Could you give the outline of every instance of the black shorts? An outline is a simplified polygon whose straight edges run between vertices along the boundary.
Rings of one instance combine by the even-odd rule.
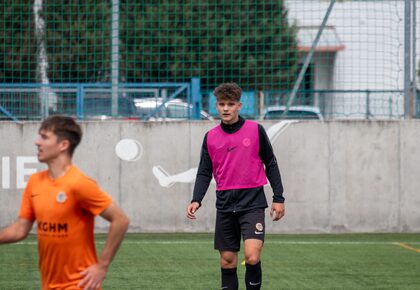
[[[217,211],[214,242],[214,249],[221,251],[229,251],[238,252],[240,249],[241,235],[244,241],[248,239],[256,239],[264,241],[265,233],[265,209],[261,208],[262,209],[255,209],[248,211],[232,213],[226,213]]]

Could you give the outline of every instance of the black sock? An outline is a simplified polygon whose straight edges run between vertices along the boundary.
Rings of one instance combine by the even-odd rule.
[[[246,289],[249,290],[257,290],[261,289],[262,279],[261,261],[260,263],[259,261],[256,265],[252,265],[246,264],[246,270],[245,277]]]
[[[238,285],[237,268],[229,269],[227,269],[221,268],[221,289],[224,290],[238,290]]]

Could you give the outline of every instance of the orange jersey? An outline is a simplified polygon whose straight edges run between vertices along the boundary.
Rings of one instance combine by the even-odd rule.
[[[64,176],[54,180],[49,178],[47,170],[32,175],[29,180],[23,196],[19,217],[37,222],[37,228],[39,255],[39,266],[41,274],[42,289],[81,289],[76,286],[81,279],[80,272],[89,266],[97,263],[96,251],[94,241],[94,217],[104,211],[112,202],[111,197],[100,189],[94,180],[87,177],[73,165]]]

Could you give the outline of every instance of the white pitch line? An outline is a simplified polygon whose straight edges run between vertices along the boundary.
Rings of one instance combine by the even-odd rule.
[[[389,242],[360,241],[271,241],[267,240],[263,243],[271,245],[399,245],[400,243],[404,243],[412,245],[420,245],[420,242],[409,241]],[[141,244],[160,244],[164,245],[171,244],[178,244],[182,245],[187,244],[187,245],[200,244],[213,244],[213,241],[200,241],[178,240],[168,241],[164,240],[140,241],[125,240],[122,244],[134,244],[132,245]],[[37,242],[33,241],[29,241],[27,242],[23,241],[18,243],[10,244],[11,245],[37,245]],[[98,241],[97,244],[104,244],[106,241]]]

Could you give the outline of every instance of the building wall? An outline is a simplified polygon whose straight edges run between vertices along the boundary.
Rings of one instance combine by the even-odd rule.
[[[418,232],[420,228],[420,196],[418,192],[420,180],[416,175],[420,170],[420,149],[417,141],[420,137],[420,121],[387,121],[281,122],[267,121],[263,123],[271,139],[279,163],[285,189],[286,205],[286,216],[281,222],[273,222],[267,219],[267,230],[272,233],[326,233],[349,232]],[[212,232],[214,228],[215,205],[215,186],[211,184],[202,207],[197,213],[198,220],[192,222],[185,217],[186,206],[190,201],[204,133],[216,123],[208,122],[157,122],[153,123],[131,122],[89,122],[83,124],[84,138],[75,155],[74,163],[98,182],[122,207],[131,219],[130,232]],[[33,143],[37,135],[38,123],[27,123],[22,125],[11,123],[0,123],[0,135],[4,136],[0,145],[0,228],[16,220],[24,184],[30,174],[46,167],[36,162],[36,149]],[[98,219],[97,231],[106,230],[106,223]],[[268,185],[265,191],[268,199],[273,195]]]
[[[333,80],[335,90],[361,90],[380,91],[370,95],[370,113],[372,118],[393,119],[400,118],[404,113],[403,93],[385,93],[384,90],[403,90],[404,86],[404,1],[396,0],[388,1],[336,1],[326,24],[334,27],[340,40],[344,46],[344,50],[338,51],[335,57]],[[305,0],[288,0],[286,4],[288,11],[289,22],[298,26],[320,26],[329,7],[330,1],[315,0],[311,1]],[[362,119],[367,117],[366,111],[368,98],[365,92],[355,93],[337,93],[327,106],[331,106],[331,112],[326,112],[327,117],[337,118],[357,118]],[[420,9],[416,9],[417,19],[420,19]],[[326,73],[324,70],[316,73]],[[317,74],[316,79],[321,78]]]

